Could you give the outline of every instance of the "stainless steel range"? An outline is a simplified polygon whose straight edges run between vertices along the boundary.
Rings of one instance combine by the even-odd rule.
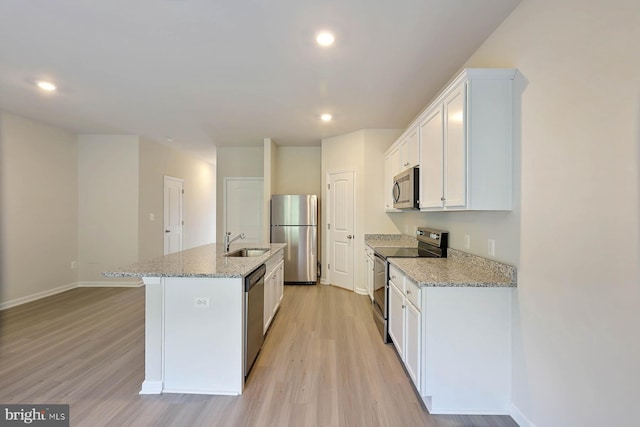
[[[424,227],[417,228],[418,247],[374,247],[374,289],[373,314],[374,320],[383,337],[384,342],[387,343],[391,341],[388,332],[388,313],[389,273],[389,258],[407,258],[426,257],[445,258],[447,255],[448,232]]]

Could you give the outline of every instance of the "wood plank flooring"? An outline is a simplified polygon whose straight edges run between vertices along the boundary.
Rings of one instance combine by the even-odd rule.
[[[138,394],[144,375],[144,288],[80,288],[0,312],[0,403],[70,403],[71,426],[394,426],[465,427],[518,426],[509,416],[431,416],[421,405],[392,346],[383,344],[371,317],[369,298],[329,286],[286,286],[283,304],[271,327],[263,348],[249,377],[242,396],[211,396],[175,394],[142,396]]]

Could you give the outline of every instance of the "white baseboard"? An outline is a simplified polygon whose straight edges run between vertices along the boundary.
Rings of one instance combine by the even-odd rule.
[[[78,287],[138,287],[143,285],[143,283],[140,279],[136,281],[119,282],[113,281],[84,281],[78,282]]]
[[[23,297],[15,299],[0,303],[0,310],[8,309],[8,308],[24,304],[30,302],[53,295],[73,289],[79,286],[79,282],[75,282],[65,285],[61,286],[51,289]]]
[[[162,394],[163,388],[163,382],[161,381],[152,381],[146,380],[144,381],[143,381],[141,390],[138,394]]]
[[[527,418],[515,405],[511,404],[510,409],[510,415],[515,422],[521,427],[536,427],[536,425]]]
[[[140,280],[137,281],[125,282],[97,281],[86,281],[76,282],[40,292],[34,294],[0,303],[0,310],[3,310],[30,302],[60,293],[79,287],[138,287],[143,286],[143,282]]]

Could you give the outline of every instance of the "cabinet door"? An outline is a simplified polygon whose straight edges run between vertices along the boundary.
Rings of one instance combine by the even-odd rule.
[[[410,130],[406,137],[404,138],[400,148],[400,171],[404,170],[410,167],[418,166],[420,160],[418,154],[419,150],[418,131],[418,126],[417,126]]]
[[[385,159],[385,183],[384,187],[385,195],[385,210],[393,210],[393,197],[392,193],[393,185],[393,177],[400,172],[400,153],[399,148],[397,148],[389,154]]]
[[[278,290],[277,295],[277,301],[276,308],[279,307],[284,295],[284,263],[285,262],[281,261],[277,270],[278,272],[277,280],[276,282],[276,286]]]
[[[421,154],[420,165],[420,208],[439,208],[443,206],[443,166],[444,162],[443,151],[444,136],[442,107],[439,107],[427,115],[424,121],[419,124],[420,134]]]
[[[388,324],[389,334],[400,357],[404,359],[403,351],[404,349],[404,295],[393,282],[390,282],[389,291],[389,307]]]
[[[264,322],[263,333],[267,333],[266,332],[272,319],[273,312],[272,307],[273,307],[272,294],[272,290],[273,278],[276,273],[273,272],[264,277],[264,305],[263,316]]]
[[[467,164],[466,160],[465,103],[465,92],[466,84],[461,84],[447,97],[444,103],[445,133],[445,175],[444,184],[445,186],[444,197],[444,207],[464,207],[466,204],[466,174]]]
[[[405,304],[405,347],[404,360],[405,366],[417,390],[420,392],[420,369],[421,365],[420,360],[420,349],[421,337],[420,333],[421,317],[421,313],[414,305],[407,301]]]

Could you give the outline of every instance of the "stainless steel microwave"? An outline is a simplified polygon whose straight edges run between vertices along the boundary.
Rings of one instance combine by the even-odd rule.
[[[394,209],[419,209],[419,167],[412,167],[393,177],[393,185],[392,189],[393,205]]]

